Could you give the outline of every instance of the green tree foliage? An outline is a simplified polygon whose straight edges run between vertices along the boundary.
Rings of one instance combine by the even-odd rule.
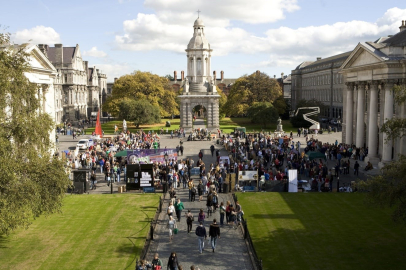
[[[146,100],[151,104],[160,108],[160,114],[162,118],[174,114],[179,114],[179,107],[176,101],[176,93],[174,93],[172,87],[170,86],[167,78],[163,77],[147,72],[137,71],[129,75],[125,75],[119,78],[113,85],[112,95],[108,98],[103,106],[103,110],[107,111],[115,116],[119,116],[119,109],[122,99],[126,98],[136,100]]]
[[[226,114],[230,116],[232,115],[236,116],[246,114],[249,107],[253,105],[256,102],[269,102],[273,104],[276,99],[282,94],[282,90],[279,84],[276,79],[270,78],[267,74],[263,73],[254,73],[250,75],[245,75],[236,80],[236,81],[231,87],[227,102],[225,106],[225,110]]]
[[[49,214],[59,211],[61,206],[63,197],[69,184],[69,180],[65,171],[62,161],[50,154],[49,149],[53,146],[49,135],[55,125],[49,115],[42,110],[41,102],[38,97],[39,86],[29,82],[24,73],[30,71],[29,60],[29,55],[25,53],[24,47],[10,46],[9,34],[0,33],[0,157],[0,235],[9,233],[18,227],[27,227],[33,219],[42,214]]]
[[[261,124],[263,128],[266,128],[268,124],[275,123],[279,116],[278,114],[278,110],[269,102],[257,102],[252,105],[248,110],[248,116],[251,120],[253,123],[257,123]]]
[[[160,123],[160,112],[159,107],[153,105],[148,101],[144,99],[138,100],[128,99],[124,99],[121,103],[119,109],[119,118],[134,122],[137,128],[142,124],[151,124]]]
[[[406,156],[400,154],[398,160],[392,162],[385,165],[381,170],[382,174],[371,178],[366,181],[362,181],[358,183],[359,190],[367,190],[367,203],[384,207],[393,207],[392,217],[394,221],[406,225]],[[397,117],[394,117],[382,125],[381,132],[388,134],[388,140],[393,140],[405,136],[406,132],[406,119]],[[406,100],[406,87],[402,86],[394,86],[395,100],[398,104],[403,104]]]
[[[285,98],[281,95],[273,102],[273,106],[277,109],[279,115],[281,115],[285,114],[288,108],[288,105]]]
[[[357,184],[359,190],[367,190],[367,204],[372,205],[377,205],[383,207],[392,207],[393,210],[392,215],[393,220],[406,225],[406,157],[402,155],[399,159],[386,165],[382,169],[382,174],[374,177],[366,181],[362,181]]]
[[[303,119],[303,114],[306,113],[313,111],[314,110],[300,110],[296,116],[292,117],[291,117],[290,121],[291,121],[293,127],[297,127],[298,128],[302,127],[304,128],[308,128],[313,124]],[[303,99],[298,102],[296,107],[297,109],[303,107],[319,107],[321,112],[325,109],[325,105],[321,102],[317,100],[313,99],[314,100],[305,100]],[[314,115],[309,117],[310,118],[314,120],[318,121],[319,115]]]

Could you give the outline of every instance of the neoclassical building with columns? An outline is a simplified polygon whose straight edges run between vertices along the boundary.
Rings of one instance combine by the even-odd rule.
[[[394,117],[406,118],[406,111],[405,104],[396,104],[394,101],[394,94],[393,89],[394,85],[401,85],[406,86],[406,28],[405,21],[403,21],[399,32],[392,36],[381,38],[374,42],[362,42],[357,45],[342,65],[340,73],[344,76],[346,87],[343,92],[343,142],[347,144],[354,144],[358,147],[368,147],[368,156],[366,160],[374,164],[383,164],[397,158],[399,154],[406,154],[406,138],[401,138],[386,142],[386,134],[379,132],[380,128],[385,122]]]

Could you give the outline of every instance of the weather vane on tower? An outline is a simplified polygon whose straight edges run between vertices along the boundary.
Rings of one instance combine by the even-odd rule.
[[[198,18],[201,17],[199,16],[201,11],[198,9],[197,14],[198,12]]]

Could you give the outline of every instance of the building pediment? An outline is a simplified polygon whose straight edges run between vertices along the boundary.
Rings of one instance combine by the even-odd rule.
[[[26,54],[27,52],[30,56],[29,58],[30,66],[33,70],[40,71],[55,73],[56,74],[57,72],[55,68],[45,55],[44,55],[36,45],[29,45],[25,48]]]
[[[366,44],[359,43],[357,46],[344,62],[341,67],[342,70],[360,67],[377,64],[385,61],[384,57],[383,59],[384,54],[378,50]]]

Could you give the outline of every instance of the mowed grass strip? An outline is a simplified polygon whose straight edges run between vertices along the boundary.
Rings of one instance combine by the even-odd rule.
[[[69,195],[65,197],[62,213],[39,218],[26,230],[20,230],[6,237],[0,238],[0,269],[135,269],[135,258],[139,256],[145,242],[145,238],[149,228],[149,221],[154,217],[159,200],[159,195],[135,194],[120,194],[114,195],[107,194],[103,195]]]
[[[161,128],[164,129],[164,134],[168,128],[169,135],[171,130],[175,130],[179,129],[180,121],[179,117],[174,119],[161,119],[161,123],[152,125],[142,125],[138,128],[137,129],[133,122],[127,121],[127,129],[131,132],[136,132],[141,129],[146,132],[150,131],[160,133]],[[102,128],[106,135],[109,134],[114,134],[115,130],[115,126],[116,124],[120,132],[121,131],[123,127],[123,121],[115,120],[116,121],[112,121],[105,123],[101,124]],[[85,130],[86,135],[87,134],[91,134],[95,129],[95,127],[90,127]],[[165,127],[166,121],[168,121],[171,123],[171,127]],[[93,125],[95,125],[95,121],[94,120]]]
[[[250,233],[258,255],[263,261],[264,269],[405,269],[406,261],[406,232],[405,227],[392,223],[389,209],[384,209],[366,206],[364,202],[365,194],[329,193],[242,193],[237,196],[242,206],[247,220]]]
[[[271,132],[275,131],[277,127],[277,123],[276,121],[272,122],[269,122],[265,128],[260,124],[256,124],[251,122],[250,118],[242,117],[238,118],[234,117],[228,118],[230,117],[226,117],[220,120],[220,126],[221,130],[225,133],[229,133],[234,132],[235,127],[245,127],[247,132],[259,132],[263,130],[267,132]],[[284,131],[288,133],[295,130],[292,126],[289,120],[283,120],[282,123]]]

